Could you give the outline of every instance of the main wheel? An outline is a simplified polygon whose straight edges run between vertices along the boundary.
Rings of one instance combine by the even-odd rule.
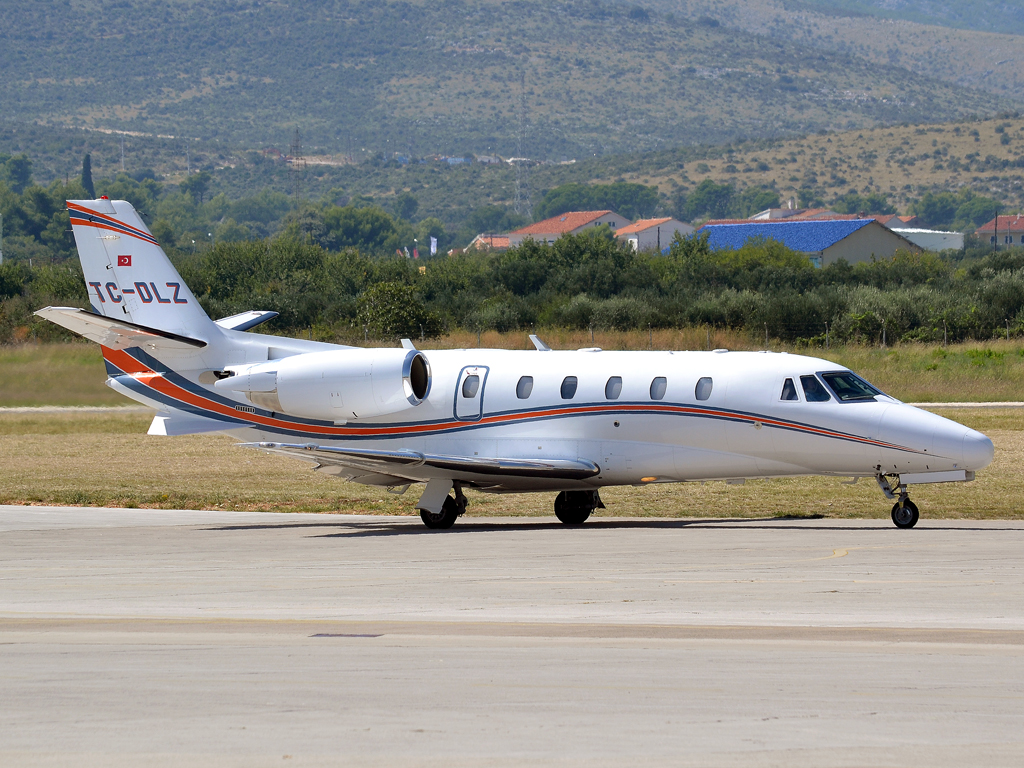
[[[913,528],[917,523],[919,519],[919,511],[917,506],[910,499],[906,499],[901,502],[897,502],[892,508],[891,517],[894,524],[899,528]]]
[[[557,495],[554,506],[556,517],[566,525],[581,525],[588,519],[594,508],[595,504],[593,493],[586,491],[563,491]]]
[[[454,524],[459,515],[459,510],[456,501],[453,497],[447,496],[444,502],[441,511],[436,514],[424,509],[420,510],[421,518],[424,524],[431,529],[450,529]]]

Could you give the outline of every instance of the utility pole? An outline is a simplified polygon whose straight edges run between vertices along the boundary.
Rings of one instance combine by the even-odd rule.
[[[124,137],[123,134],[120,138],[121,163],[121,173],[125,172],[124,153]]]
[[[521,73],[520,83],[521,87],[519,110],[519,124],[517,134],[517,145],[515,163],[516,174],[515,181],[515,190],[514,209],[516,213],[532,218],[532,203],[531,203],[527,168],[524,164],[524,140],[527,127],[527,108],[525,88],[525,66]]]
[[[289,155],[290,159],[289,168],[293,197],[297,206],[301,202],[302,196],[302,178],[306,165],[300,137],[299,129],[296,128],[289,150]]]

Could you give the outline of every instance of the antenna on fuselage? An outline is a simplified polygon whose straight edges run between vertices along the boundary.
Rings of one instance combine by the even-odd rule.
[[[529,337],[530,340],[534,345],[537,351],[552,351],[550,347],[536,335],[532,334]]]

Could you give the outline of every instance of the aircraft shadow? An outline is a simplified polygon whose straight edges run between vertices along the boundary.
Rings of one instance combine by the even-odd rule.
[[[892,525],[888,520],[878,519],[861,525],[836,528],[818,517],[691,519],[680,520],[659,518],[616,519],[612,520],[593,519],[581,526],[570,528],[560,522],[541,518],[531,518],[515,522],[493,522],[480,518],[459,521],[450,530],[429,530],[414,518],[396,518],[394,522],[338,520],[319,522],[250,524],[210,527],[202,530],[228,532],[262,530],[309,529],[313,538],[449,535],[517,531],[571,530],[584,534],[588,531],[615,530],[646,530],[695,528],[761,530],[826,531],[868,531],[893,529]],[[935,525],[925,522],[914,529],[917,535],[933,531],[982,532],[1005,531],[1022,531],[1022,528],[990,528]],[[312,533],[313,529],[338,529],[328,533]]]

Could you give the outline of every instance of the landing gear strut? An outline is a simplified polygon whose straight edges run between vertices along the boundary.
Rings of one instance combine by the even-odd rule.
[[[899,476],[886,476],[879,472],[876,476],[876,480],[886,498],[896,501],[891,511],[891,519],[898,528],[908,529],[914,527],[919,520],[919,511],[917,506],[910,500],[906,485],[902,483]]]
[[[561,491],[555,499],[554,508],[556,517],[562,522],[568,525],[581,525],[587,520],[595,508],[601,508],[605,507],[599,496],[599,491]]]
[[[431,529],[451,529],[458,517],[464,514],[468,502],[463,492],[461,484],[457,482],[452,484],[455,492],[454,498],[450,495],[445,498],[441,509],[437,514],[424,509],[420,510],[421,518],[424,524]]]

